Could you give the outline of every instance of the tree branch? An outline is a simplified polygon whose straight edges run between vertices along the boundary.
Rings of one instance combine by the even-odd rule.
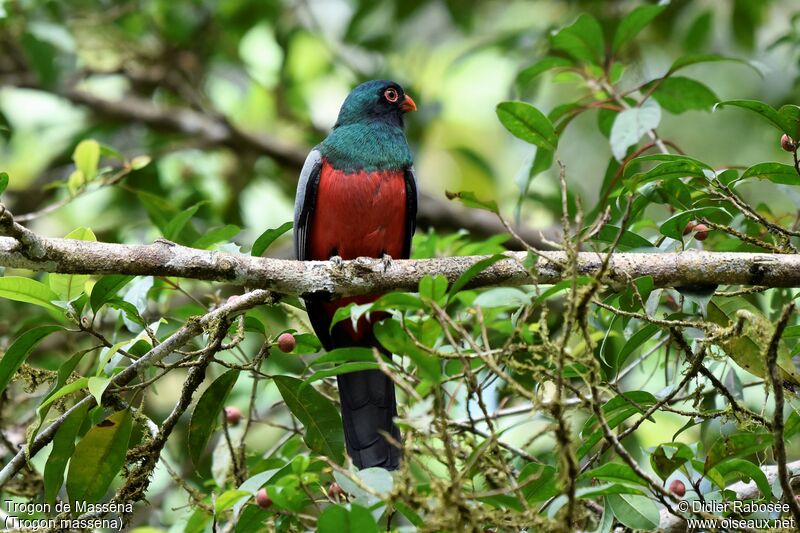
[[[200,250],[162,241],[147,245],[130,245],[38,237],[44,253],[38,257],[30,256],[18,241],[9,237],[0,237],[0,266],[70,274],[113,274],[170,276],[210,281],[220,281],[257,288],[263,288],[285,295],[302,295],[317,292],[328,292],[338,296],[381,293],[393,290],[415,291],[421,278],[427,275],[444,275],[451,283],[485,256],[468,256],[415,260],[396,260],[387,265],[380,259],[362,258],[337,264],[329,261],[298,261],[253,257],[246,255]],[[685,251],[680,253],[616,253],[612,255],[604,281],[615,288],[628,286],[630,279],[652,275],[655,287],[673,287],[707,285],[754,285],[774,287],[800,287],[800,255]],[[525,252],[506,252],[507,258],[494,264],[474,277],[466,287],[529,285],[534,282],[523,263],[527,256]],[[537,283],[553,284],[571,275],[565,252],[541,252],[535,270]],[[601,268],[606,254],[584,252],[576,254],[578,275],[594,275]]]

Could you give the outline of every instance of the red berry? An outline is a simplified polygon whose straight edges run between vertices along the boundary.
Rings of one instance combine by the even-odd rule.
[[[226,406],[224,410],[226,418],[228,424],[233,425],[238,424],[241,419],[242,415],[241,411],[238,407],[234,406]]]
[[[257,493],[255,499],[258,506],[265,509],[271,506],[273,502],[267,493],[265,488],[261,488]]]
[[[683,231],[683,235],[687,235],[692,232],[697,224],[697,222],[695,221],[691,221],[689,222],[688,222]]]
[[[339,497],[344,495],[344,491],[340,485],[336,482],[332,482],[329,487],[328,492],[328,496],[332,499],[338,499]]]
[[[684,497],[686,490],[685,484],[680,480],[676,479],[671,482],[669,489],[672,493],[679,497]]]
[[[703,241],[707,238],[709,234],[709,230],[707,226],[703,224],[699,224],[694,227],[695,235],[695,239],[699,241]]]
[[[288,353],[294,350],[296,346],[296,341],[294,336],[290,333],[284,333],[279,336],[277,342],[278,346],[281,351],[285,353]]]
[[[794,152],[797,148],[797,143],[790,137],[786,134],[783,134],[780,141],[781,147],[784,151],[790,152]]]

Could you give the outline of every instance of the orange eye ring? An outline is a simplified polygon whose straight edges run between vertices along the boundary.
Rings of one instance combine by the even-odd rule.
[[[388,102],[393,103],[397,102],[399,98],[399,95],[397,90],[393,88],[389,88],[384,91],[384,96]]]

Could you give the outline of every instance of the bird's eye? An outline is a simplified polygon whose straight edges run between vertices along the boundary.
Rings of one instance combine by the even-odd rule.
[[[387,88],[384,93],[384,96],[388,102],[393,103],[397,102],[399,95],[396,89],[392,88]]]

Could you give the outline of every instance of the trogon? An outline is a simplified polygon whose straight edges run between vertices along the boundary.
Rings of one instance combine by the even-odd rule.
[[[344,101],[336,123],[328,136],[309,153],[301,172],[296,195],[294,219],[294,241],[296,257],[300,260],[354,259],[358,257],[388,258],[408,258],[415,225],[418,195],[411,155],[404,132],[404,113],[417,109],[414,101],[395,81],[375,80],[358,85]],[[399,442],[401,434],[392,419],[397,415],[394,383],[379,370],[367,370],[338,375],[338,383],[347,451],[358,468],[381,467],[391,470],[398,468],[401,452],[384,438],[383,432]],[[311,325],[326,350],[351,346],[377,347],[386,353],[374,337],[370,318],[362,318],[354,325],[348,319],[330,327],[335,310],[354,302],[360,304],[376,300],[377,296],[350,297],[334,299],[322,293],[304,297]]]

